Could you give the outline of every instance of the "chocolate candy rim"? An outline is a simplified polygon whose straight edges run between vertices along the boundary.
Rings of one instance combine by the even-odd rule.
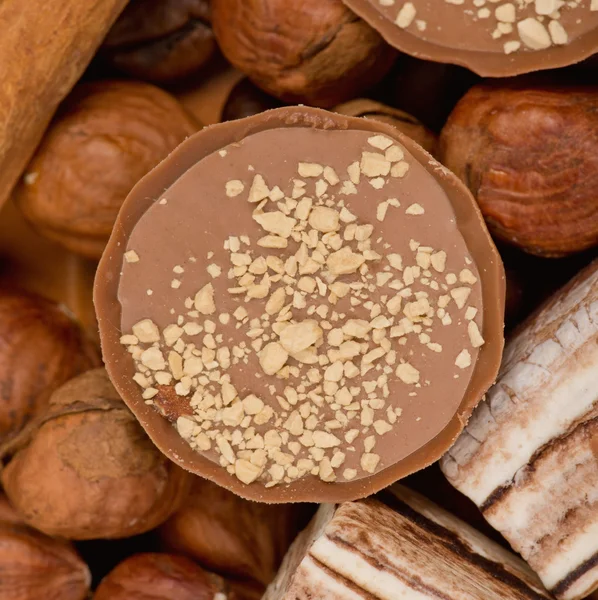
[[[366,497],[402,478],[435,462],[448,450],[463,429],[476,405],[495,379],[499,368],[504,345],[503,330],[505,295],[505,277],[502,262],[489,234],[473,196],[459,180],[414,142],[389,125],[369,120],[339,115],[320,109],[301,107],[288,107],[268,111],[252,117],[211,126],[190,137],[136,185],[123,204],[113,231],[98,268],[94,288],[94,301],[98,319],[103,355],[110,378],[123,399],[154,443],[163,453],[182,468],[208,479],[246,499],[270,503],[301,502],[341,502]],[[468,387],[458,410],[442,432],[406,458],[371,476],[354,482],[326,483],[314,476],[269,488],[258,482],[247,485],[191,448],[169,421],[143,400],[140,389],[132,379],[134,367],[126,348],[120,344],[121,307],[117,296],[121,271],[128,238],[142,215],[177,179],[202,158],[228,145],[260,131],[282,127],[311,127],[330,130],[353,129],[383,134],[402,143],[414,157],[439,183],[447,195],[456,215],[458,227],[480,271],[484,309],[483,335],[487,343],[481,349]]]
[[[417,58],[442,63],[458,65],[469,69],[482,77],[509,77],[538,71],[563,67],[578,63],[598,52],[598,31],[590,32],[564,46],[553,46],[545,50],[519,52],[508,55],[502,52],[480,52],[450,48],[421,39],[402,29],[378,11],[376,7],[367,0],[342,0],[344,4],[376,30],[389,44],[398,50]]]

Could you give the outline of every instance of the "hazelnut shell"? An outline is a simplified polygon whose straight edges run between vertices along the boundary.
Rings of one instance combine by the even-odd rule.
[[[193,74],[206,64],[215,53],[216,43],[210,24],[210,0],[136,0],[129,3],[108,34],[104,43],[104,50],[112,64],[132,77],[154,82],[169,82]]]
[[[223,580],[219,577],[205,571],[186,557],[159,553],[144,553],[131,556],[122,562],[103,579],[92,600],[214,600],[220,593],[223,600],[228,598]]]
[[[280,101],[257,87],[247,78],[243,78],[235,85],[230,94],[222,111],[221,121],[233,120],[255,115],[268,110],[282,106]]]
[[[168,549],[186,554],[210,570],[220,573],[231,580],[247,581],[263,593],[265,588],[273,579],[288,548],[303,526],[307,524],[311,511],[306,505],[286,504],[271,506],[246,500],[207,480],[195,478],[190,495],[182,506],[160,529],[161,538]]]
[[[441,134],[440,158],[443,163],[463,180],[473,193],[493,235],[530,253],[548,257],[560,257],[593,247],[598,244],[598,148],[598,88],[557,88],[501,83],[493,85],[478,85],[471,89],[456,106]]]
[[[48,534],[76,540],[130,537],[150,530],[165,521],[179,506],[188,492],[191,476],[166,459],[151,442],[111,385],[103,368],[88,372],[70,381],[53,394],[47,411],[10,443],[0,450],[5,466],[0,480],[11,503],[29,525]]]
[[[181,142],[199,128],[196,122],[171,95],[151,85],[132,81],[105,81],[80,85],[63,104],[29,165],[25,176],[16,191],[16,201],[26,217],[39,232],[74,252],[90,258],[99,259],[110,234],[121,204],[136,182],[164,158]]]
[[[62,306],[34,294],[0,287],[0,444],[23,428],[47,403],[52,392],[74,376],[100,364],[99,351]]]
[[[392,66],[397,54],[381,37],[378,33],[342,4],[341,0],[305,0],[299,3],[292,0],[212,0],[212,18],[214,30],[222,52],[235,67],[247,74],[254,83],[269,93],[289,103],[303,103],[323,107],[330,107],[354,97],[380,80]]]
[[[10,504],[8,500],[4,494],[0,492],[0,523],[22,523],[22,519]]]
[[[88,597],[91,577],[87,566],[79,557],[71,545],[66,542],[53,539],[22,525],[5,523],[0,523],[0,560],[2,574],[0,578],[0,597],[4,600],[84,600]]]

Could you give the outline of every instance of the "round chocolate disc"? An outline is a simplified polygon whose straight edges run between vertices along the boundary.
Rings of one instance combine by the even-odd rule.
[[[335,502],[364,497],[437,460],[449,447],[496,376],[502,352],[505,284],[502,264],[471,193],[456,178],[415,143],[387,124],[301,107],[276,109],[250,118],[208,127],[186,141],[137,185],[126,200],[97,273],[95,298],[105,363],[113,383],[156,445],[176,463],[249,499],[268,502],[318,501]]]
[[[503,77],[566,66],[579,62],[598,52],[598,3],[594,0],[575,0],[569,3],[562,0],[516,0],[501,2],[494,0],[415,0],[411,2],[400,0],[343,0],[345,4],[377,30],[390,45],[410,55],[438,62],[462,65],[482,76],[491,77]]]

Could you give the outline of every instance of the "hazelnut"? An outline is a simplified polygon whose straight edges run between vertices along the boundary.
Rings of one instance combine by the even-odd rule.
[[[131,556],[122,562],[103,579],[93,597],[93,600],[228,600],[224,581],[219,577],[207,572],[187,558],[170,554],[152,553],[144,553]]]
[[[80,327],[62,306],[34,294],[0,287],[0,443],[17,433],[37,413],[46,406],[52,392],[72,377],[100,364],[99,354],[92,342],[88,340]]]
[[[297,504],[266,505],[245,500],[207,480],[195,478],[191,492],[185,503],[160,529],[161,538],[168,549],[186,554],[210,570],[222,574],[230,580],[246,583],[246,589],[255,589],[258,598],[274,577],[287,550],[297,534],[307,523],[312,512],[309,506]]]
[[[474,194],[493,235],[530,253],[548,257],[560,257],[598,245],[598,130],[598,89],[564,88],[503,83],[473,87],[456,106],[441,134],[440,159],[463,180]]]
[[[14,509],[4,494],[0,493],[0,523],[22,523],[22,519]]]
[[[254,83],[269,93],[289,103],[299,102],[324,107],[330,107],[354,97],[380,80],[390,68],[397,53],[381,37],[378,33],[343,5],[342,0],[306,0],[299,2],[292,0],[212,0],[212,16],[214,31],[224,55],[235,67],[247,74]]]
[[[104,42],[104,49],[110,61],[119,69],[135,78],[156,82],[169,82],[193,74],[210,61],[216,50],[216,44],[210,24],[210,0],[132,0],[125,9],[108,34]]]
[[[28,524],[48,534],[77,540],[128,537],[150,530],[165,521],[179,506],[187,494],[191,476],[165,458],[153,444],[116,392],[103,369],[96,369],[71,380],[52,395],[47,411],[2,450],[5,467],[0,480],[10,501]]]
[[[255,115],[267,110],[282,106],[282,103],[257,87],[247,78],[243,78],[233,88],[227,100],[222,112],[222,121],[234,120]]]
[[[16,192],[17,203],[30,223],[41,233],[72,251],[91,258],[100,258],[121,205],[136,182],[163,159],[181,142],[198,129],[196,122],[171,95],[151,85],[129,81],[109,81],[81,85],[70,95],[59,111],[32,160]]]
[[[432,154],[436,152],[437,140],[435,135],[413,116],[401,110],[393,108],[372,100],[366,99],[357,99],[339,105],[334,108],[335,112],[349,116],[357,116],[382,122],[392,126],[415,141],[427,151]]]
[[[6,523],[0,523],[0,562],[1,566],[0,587],[0,598],[8,600],[83,600],[88,597],[91,578],[87,565],[82,561],[71,545],[66,542],[53,539],[22,525]]]

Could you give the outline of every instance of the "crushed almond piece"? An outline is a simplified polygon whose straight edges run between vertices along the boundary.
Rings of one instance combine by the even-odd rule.
[[[194,304],[196,310],[205,315],[213,314],[216,310],[214,299],[214,289],[212,284],[208,283],[195,295]]]
[[[244,190],[244,185],[242,181],[238,180],[232,180],[227,182],[225,188],[226,196],[230,198],[236,197],[241,194]]]
[[[139,256],[136,251],[132,250],[128,250],[124,255],[125,261],[130,264],[133,264],[139,262],[140,260]]]
[[[425,212],[424,208],[420,205],[416,203],[415,203],[411,205],[405,211],[407,215],[421,215],[425,213]]]
[[[474,348],[479,348],[485,343],[483,338],[476,323],[473,320],[468,323],[468,333],[471,343]]]
[[[460,353],[455,361],[455,365],[461,369],[465,369],[471,365],[471,356],[467,349],[463,349]]]

